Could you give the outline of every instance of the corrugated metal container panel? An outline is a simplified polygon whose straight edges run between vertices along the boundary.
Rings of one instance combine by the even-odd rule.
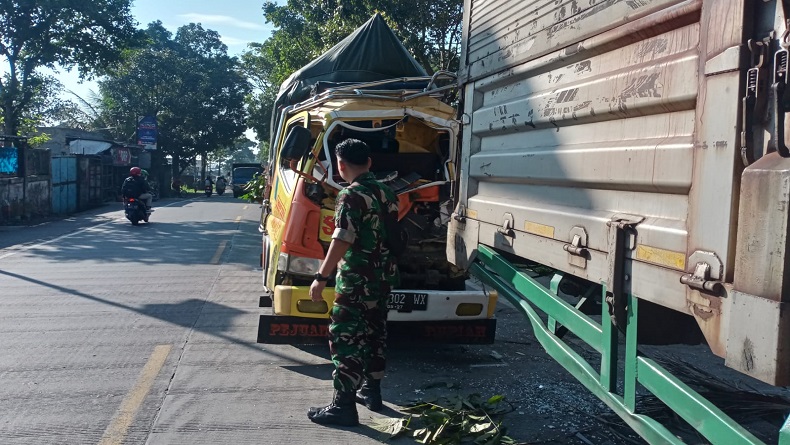
[[[681,2],[681,0],[506,0],[501,1],[471,0],[469,34],[465,50],[467,65],[472,78],[496,72],[507,66],[511,66],[557,50],[628,22]]]
[[[461,74],[465,87],[460,196],[468,217],[480,221],[479,242],[526,257],[599,283],[607,279],[607,222],[622,214],[643,217],[628,255],[629,290],[641,298],[700,317],[694,301],[703,301],[709,308],[717,303],[689,290],[679,282],[680,275],[694,269],[696,251],[713,252],[721,263],[722,279],[731,276],[739,174],[737,131],[741,81],[739,47],[743,38],[743,5],[736,0],[593,0],[549,1],[468,0],[463,51],[466,63]],[[590,257],[583,268],[571,265],[562,245],[571,241],[575,226],[585,230]],[[702,328],[715,351],[722,355],[724,344],[718,314],[703,316]],[[497,234],[507,219],[517,234],[510,241]]]

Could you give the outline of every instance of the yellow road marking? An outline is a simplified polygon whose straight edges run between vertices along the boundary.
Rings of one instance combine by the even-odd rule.
[[[235,219],[235,222],[240,222],[241,218],[242,218],[241,216],[237,216]]]
[[[151,356],[145,365],[136,384],[126,396],[112,421],[105,431],[98,445],[120,445],[124,440],[128,430],[161,369],[165,362],[171,349],[171,345],[157,345],[154,350]]]
[[[219,261],[226,247],[227,243],[227,241],[221,241],[214,255],[211,260],[211,264],[218,264]]]
[[[243,208],[243,210],[245,210],[250,206],[247,205],[246,204]]]

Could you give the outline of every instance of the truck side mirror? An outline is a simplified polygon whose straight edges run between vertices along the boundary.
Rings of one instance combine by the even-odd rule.
[[[311,150],[310,141],[312,136],[310,130],[304,127],[299,126],[297,127],[293,127],[289,132],[283,144],[280,154],[281,160],[286,161],[297,161],[306,155]]]

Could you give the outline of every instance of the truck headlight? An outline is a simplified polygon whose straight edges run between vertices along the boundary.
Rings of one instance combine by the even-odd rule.
[[[280,253],[278,260],[278,270],[300,275],[311,276],[318,272],[322,260],[318,259],[294,256],[283,253]]]

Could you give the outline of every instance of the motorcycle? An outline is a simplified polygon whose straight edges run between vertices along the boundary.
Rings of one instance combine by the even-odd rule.
[[[146,206],[144,202],[134,198],[124,198],[124,205],[125,215],[135,227],[141,220],[147,223],[150,215],[146,208]]]
[[[205,188],[205,195],[206,197],[210,197],[212,194],[212,186],[210,185],[206,185]]]
[[[217,182],[216,189],[218,196],[222,196],[224,194],[225,190],[225,183],[223,182],[224,183]]]

